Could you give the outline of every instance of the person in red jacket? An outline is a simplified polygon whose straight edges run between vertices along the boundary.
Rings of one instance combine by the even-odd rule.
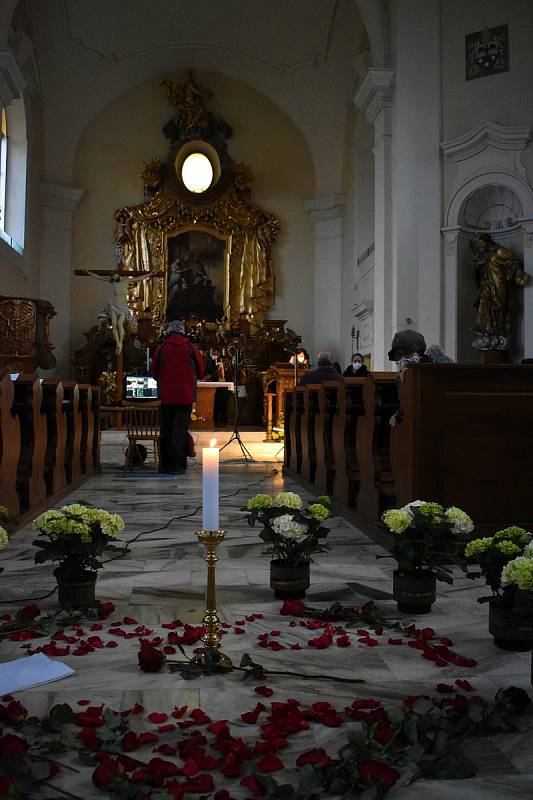
[[[160,343],[154,353],[150,370],[151,375],[157,379],[160,403],[161,467],[163,472],[183,474],[187,468],[188,432],[193,402],[196,398],[196,382],[204,376],[205,367],[203,358],[197,347],[186,337],[184,322],[177,320],[171,312],[167,316],[167,323],[160,337]]]

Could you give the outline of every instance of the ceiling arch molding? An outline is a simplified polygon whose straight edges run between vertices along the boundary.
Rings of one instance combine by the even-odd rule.
[[[0,4],[0,49],[6,49],[13,15],[18,2],[18,0],[3,0]]]
[[[357,8],[365,26],[370,44],[371,58],[371,65],[375,68],[385,68],[390,66],[390,52],[388,23],[383,0],[355,0]]]

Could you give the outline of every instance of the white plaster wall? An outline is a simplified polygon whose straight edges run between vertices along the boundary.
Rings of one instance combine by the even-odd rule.
[[[467,3],[456,0],[447,0],[442,9],[442,66],[443,76],[442,95],[443,123],[442,138],[447,140],[463,134],[474,128],[482,121],[493,121],[510,126],[527,125],[533,129],[533,50],[531,46],[533,35],[533,4],[528,0],[471,0]],[[465,80],[464,38],[466,34],[488,27],[494,27],[508,23],[510,46],[510,71],[470,81]],[[447,160],[444,164],[444,195],[446,204],[454,174],[454,165]],[[533,183],[533,148],[530,143],[522,159],[528,174],[529,183]]]
[[[144,0],[130,0],[126,16],[123,4],[99,0],[83,5],[70,0],[27,0],[34,29],[42,81],[45,115],[45,141],[44,168],[48,181],[72,183],[73,158],[81,133],[101,109],[147,78],[182,70],[218,72],[249,83],[277,104],[301,128],[312,152],[318,194],[338,193],[342,178],[342,159],[346,108],[353,86],[355,61],[358,50],[368,42],[355,0],[332,2],[325,0],[272,0],[268,3],[252,3],[239,0],[205,0],[200,3],[174,4],[164,0],[153,0],[149,8]]]
[[[234,159],[251,165],[255,179],[252,202],[279,216],[282,234],[273,249],[277,296],[269,317],[287,319],[290,326],[303,336],[306,346],[314,348],[313,298],[314,294],[313,263],[313,225],[304,209],[304,199],[314,192],[313,166],[307,143],[292,121],[266,97],[246,84],[215,73],[197,73],[197,81],[213,90],[214,97],[210,107],[229,123],[235,133],[229,141],[229,152]],[[158,156],[166,158],[168,143],[160,131],[173,114],[173,110],[157,78],[143,83],[127,92],[98,114],[85,130],[79,142],[74,165],[74,184],[85,191],[74,217],[72,257],[72,267],[114,268],[114,252],[112,214],[117,207],[142,202],[142,182],[138,176],[144,162]],[[72,316],[71,329],[72,351],[85,343],[83,333],[95,324],[95,317],[107,298],[108,288],[105,283],[73,276],[72,281]],[[187,77],[182,73],[172,73],[168,76],[182,82]]]
[[[533,34],[533,4],[528,0],[470,0],[466,3],[459,0],[448,0],[441,6],[442,50],[442,137],[445,141],[465,134],[486,120],[509,126],[526,126],[533,131],[533,52],[531,45]],[[508,23],[510,47],[510,71],[470,81],[465,81],[464,35],[488,27],[494,27]],[[468,363],[477,363],[481,358],[471,347],[471,329],[475,318],[472,302],[475,292],[471,271],[471,257],[463,240],[459,239],[457,254],[458,267],[457,284],[457,358]],[[531,282],[521,293],[513,324],[511,357],[516,362],[522,357],[530,355],[532,345],[524,332],[522,306],[531,307],[529,299],[533,294],[533,283]],[[443,158],[443,209],[448,206],[452,193],[452,183],[456,174],[456,166],[451,159]],[[533,147],[530,142],[522,156],[529,183],[533,186]],[[520,256],[530,260],[529,251],[525,252],[521,241],[503,242]],[[525,319],[525,330],[531,329],[531,319]],[[453,340],[455,332],[447,337]]]

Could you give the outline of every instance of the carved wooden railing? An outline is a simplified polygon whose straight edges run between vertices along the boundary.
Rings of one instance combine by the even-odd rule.
[[[491,366],[421,365],[408,370],[398,392],[394,374],[375,372],[366,377],[299,387],[285,394],[285,471],[318,494],[329,493],[341,506],[369,523],[378,523],[384,510],[421,498],[461,507],[471,515],[483,532],[515,524],[527,527],[533,524],[533,508],[531,504],[531,453],[533,449],[533,366],[495,365]],[[391,427],[390,420],[401,405],[403,413],[402,423]]]
[[[5,506],[12,516],[24,521],[42,510],[73,489],[86,477],[99,467],[99,440],[100,432],[98,418],[99,388],[51,379],[40,380],[35,374],[20,374],[15,381],[6,369],[0,375],[0,504]]]

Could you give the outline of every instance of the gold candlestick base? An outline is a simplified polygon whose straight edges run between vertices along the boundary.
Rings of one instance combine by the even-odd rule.
[[[196,655],[193,661],[197,663],[208,664],[219,664],[223,666],[231,666],[231,659],[219,650],[221,638],[219,630],[220,625],[216,603],[216,581],[215,577],[217,557],[216,550],[221,541],[225,538],[225,531],[219,530],[200,530],[196,532],[199,541],[206,547],[206,554],[204,558],[208,566],[206,594],[206,608],[202,623],[206,626],[206,631],[202,638],[204,645],[203,652]]]

